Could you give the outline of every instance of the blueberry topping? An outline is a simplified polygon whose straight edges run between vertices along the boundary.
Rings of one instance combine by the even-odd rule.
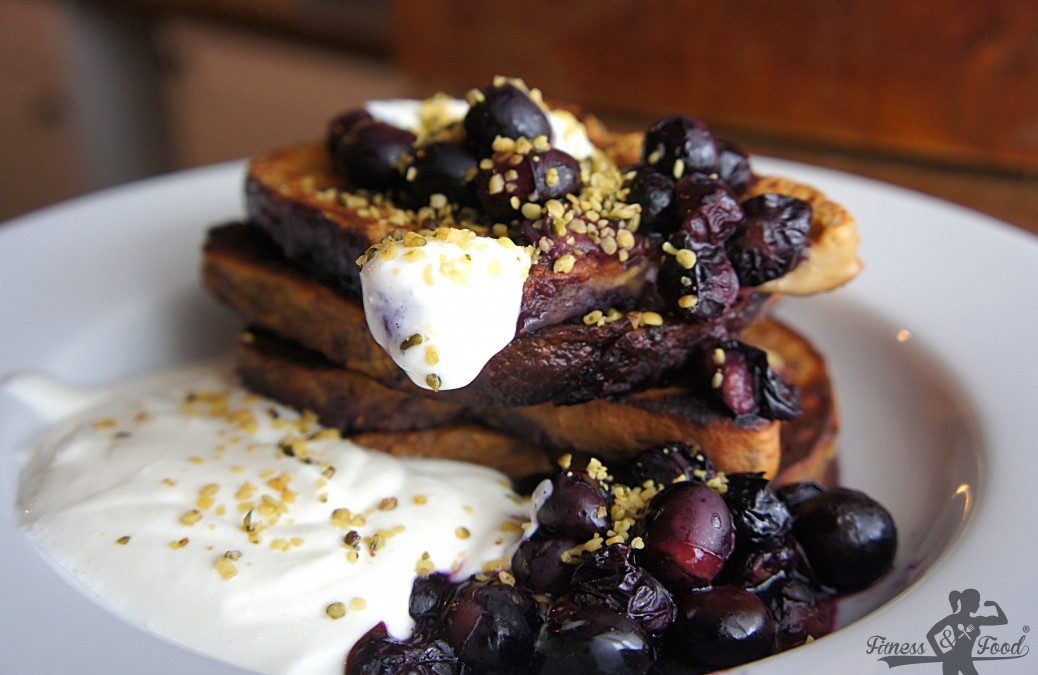
[[[805,481],[785,485],[776,490],[776,494],[787,506],[795,517],[802,505],[817,496],[825,492],[825,487],[814,481]]]
[[[788,649],[802,644],[810,637],[816,638],[827,634],[832,631],[835,619],[835,604],[830,594],[805,580],[795,576],[781,581],[770,587],[764,595],[777,622],[778,644],[780,649]]]
[[[405,674],[428,675],[453,675],[458,672],[456,654],[445,640],[418,636],[407,641],[398,641],[389,636],[384,623],[379,623],[361,638],[350,651],[346,659],[345,675],[401,675]]]
[[[464,206],[475,203],[473,180],[477,171],[477,159],[459,142],[441,141],[427,144],[416,149],[409,166],[404,169],[404,189],[412,204],[417,207],[429,206],[429,198],[434,194],[444,194],[450,202]]]
[[[329,153],[334,153],[335,148],[340,140],[347,135],[359,122],[372,119],[371,115],[363,108],[359,108],[350,110],[336,117],[330,122],[326,138],[326,143]]]
[[[493,164],[488,168],[482,168],[476,178],[476,194],[485,213],[494,220],[506,222],[524,215],[523,206],[529,202],[540,204],[550,199],[557,199],[580,190],[580,164],[576,159],[561,150],[551,149],[542,152],[518,153],[497,153],[489,161]]]
[[[844,488],[834,488],[800,505],[797,511],[792,532],[803,548],[820,582],[841,591],[852,591],[861,589],[878,579],[892,567],[897,547],[897,531],[891,515],[883,506],[861,492]]]
[[[754,180],[748,156],[737,144],[725,140],[717,140],[718,154],[718,167],[717,171],[719,179],[731,189],[734,194],[741,195],[745,193]]]
[[[770,546],[787,534],[792,526],[792,518],[786,504],[779,499],[769,486],[769,481],[763,477],[763,473],[733,473],[727,475],[727,489],[724,495],[724,500],[731,512],[736,531],[736,539],[740,548]]]
[[[687,232],[695,242],[717,245],[722,245],[733,234],[744,219],[743,210],[735,196],[727,186],[720,181],[700,175],[693,175],[684,178],[677,183],[675,190],[677,205],[677,213],[683,231]]]
[[[799,401],[797,391],[770,368],[765,352],[736,340],[704,341],[698,361],[701,369],[696,375],[704,389],[719,403],[736,416],[754,415],[769,419],[790,420],[799,413]]]
[[[719,572],[734,548],[735,536],[730,512],[722,499],[713,489],[700,482],[683,482],[671,486],[652,499],[646,524],[646,548],[643,562],[648,570],[665,584],[672,593],[678,594],[709,584]]]
[[[537,510],[536,515],[539,525],[554,533],[584,542],[598,532],[602,532],[608,527],[608,495],[599,483],[591,479],[587,474],[574,471],[556,473],[552,480],[550,493]]]
[[[746,219],[743,225],[728,243],[728,252],[742,285],[750,287],[759,285],[778,278],[792,270],[801,259],[807,247],[812,214],[810,205],[796,198],[775,194],[763,194],[743,202]]]
[[[335,169],[356,187],[386,192],[398,188],[403,178],[397,169],[405,155],[411,151],[411,147],[416,138],[412,133],[369,118],[355,124],[349,133],[341,138],[331,153]]]
[[[718,150],[713,136],[701,121],[685,116],[674,116],[659,120],[648,131],[645,136],[642,159],[661,173],[677,178],[694,173],[699,173],[707,175],[714,173],[718,167]]]
[[[415,578],[409,601],[409,614],[416,622],[421,623],[439,620],[453,590],[453,586],[448,576],[441,573]]]
[[[684,480],[697,480],[704,482],[715,476],[714,465],[702,452],[686,443],[676,442],[667,445],[642,451],[625,465],[620,472],[628,485],[641,485],[650,480],[662,489],[677,481]]]
[[[535,660],[537,667],[532,671],[544,675],[591,675],[595,674],[638,675],[648,672],[653,662],[654,651],[650,640],[638,622],[620,612],[601,605],[583,605],[564,601],[552,606],[538,636],[535,648]]]
[[[457,588],[446,611],[445,636],[463,663],[476,672],[490,672],[501,673],[524,672],[539,625],[539,620],[536,605],[527,591],[498,582],[485,582],[473,580],[464,583]]]
[[[664,253],[658,280],[658,289],[668,308],[683,320],[691,323],[712,321],[721,317],[736,301],[739,288],[738,279],[723,247],[699,242],[685,230],[681,229],[674,233],[664,245]]]
[[[768,656],[775,651],[776,626],[767,606],[756,596],[740,588],[719,586],[688,594],[681,599],[677,620],[668,637],[668,649],[682,652],[694,662],[709,669],[727,668]]]
[[[671,178],[658,172],[651,165],[639,164],[627,170],[628,177],[624,185],[628,190],[627,203],[640,205],[641,209],[639,230],[648,233],[656,232],[665,235],[674,231],[680,223],[677,218],[674,190],[675,184]]]
[[[572,599],[580,604],[605,605],[638,622],[649,635],[661,635],[674,620],[675,608],[671,595],[663,585],[633,561],[632,550],[629,546],[617,544],[603,548],[581,563],[572,576]]]
[[[570,538],[557,538],[540,527],[534,535],[520,544],[512,558],[512,572],[518,583],[535,593],[561,593],[569,587],[570,581],[576,566],[562,561],[562,554],[582,543]]]
[[[513,139],[526,138],[532,140],[539,136],[546,136],[550,142],[553,138],[552,130],[546,113],[521,89],[509,82],[483,89],[463,120],[469,146],[480,156],[489,156],[493,142],[498,136]]]

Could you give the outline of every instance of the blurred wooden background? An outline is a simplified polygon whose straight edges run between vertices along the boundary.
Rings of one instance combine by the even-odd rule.
[[[105,46],[125,31],[148,38],[157,56],[148,71],[130,73],[151,86],[169,153],[158,170],[228,159],[320,133],[324,120],[336,111],[374,96],[423,95],[442,89],[459,94],[499,73],[519,75],[554,98],[580,103],[618,126],[640,128],[663,113],[693,113],[755,152],[815,163],[885,180],[950,199],[1038,232],[1038,4],[1032,0],[980,3],[963,0],[876,0],[756,2],[593,0],[496,3],[467,0],[251,0],[68,0],[6,0],[0,16],[0,85],[34,101],[34,106],[0,112],[0,125],[20,128],[17,150],[56,146],[75,150],[54,137],[65,123],[65,140],[84,130],[75,88],[61,84],[61,50],[71,34],[73,45],[97,41],[99,24]],[[3,184],[13,172],[10,133],[0,130],[0,217],[99,185],[89,157],[69,157],[71,187],[37,190],[38,198],[5,194]],[[41,14],[52,25],[53,50],[40,46],[38,58],[28,59],[25,46],[3,34],[20,18],[22,34]],[[50,146],[28,133],[41,116],[49,120]],[[49,62],[41,78],[29,79],[27,62]],[[46,45],[46,31],[36,30],[39,44]]]

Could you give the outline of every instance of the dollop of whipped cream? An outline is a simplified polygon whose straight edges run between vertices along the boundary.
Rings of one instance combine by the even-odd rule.
[[[521,307],[523,285],[531,268],[531,249],[520,247],[507,238],[482,237],[469,230],[443,227],[424,236],[410,231],[400,241],[389,239],[367,253],[361,271],[362,295],[367,325],[373,337],[417,386],[435,391],[462,388],[473,381],[490,359],[513,340]]]
[[[18,494],[23,527],[41,550],[98,602],[130,622],[219,659],[260,672],[341,675],[346,651],[371,627],[384,620],[393,636],[406,637],[414,626],[407,609],[413,578],[438,569],[462,577],[506,565],[528,511],[502,474],[486,467],[446,460],[397,457],[366,450],[317,425],[314,418],[241,390],[229,366],[190,368],[105,390],[75,391],[38,377],[22,377],[3,388],[58,424],[30,447]]]
[[[385,99],[368,101],[364,108],[374,119],[414,133],[420,138],[424,138],[431,131],[462,120],[469,110],[469,104],[464,100],[438,95],[425,100],[411,99]],[[593,155],[595,149],[588,136],[586,127],[569,111],[548,109],[547,114],[555,138],[552,145],[578,159],[587,159]]]

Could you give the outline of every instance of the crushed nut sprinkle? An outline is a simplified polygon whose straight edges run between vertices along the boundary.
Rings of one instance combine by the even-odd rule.
[[[175,550],[183,548],[187,546],[189,542],[189,538],[186,537],[169,543],[169,547]]]
[[[125,535],[118,538],[115,543],[119,545],[127,545],[130,541],[132,537]]]
[[[688,294],[679,297],[678,302],[679,307],[683,309],[690,309],[694,307],[698,302],[698,297],[692,294]]]
[[[346,608],[343,602],[332,602],[325,609],[326,615],[332,619],[337,620],[343,618],[346,614]]]
[[[367,606],[366,600],[361,597],[354,597],[350,599],[350,609],[354,611],[363,611]]]
[[[463,540],[468,539],[471,534],[468,528],[462,526],[455,529],[455,535],[458,539]]]
[[[694,267],[697,261],[697,255],[690,249],[680,249],[674,254],[677,262],[682,267],[686,269],[690,269]]]
[[[196,524],[201,520],[203,515],[201,511],[197,509],[191,509],[182,515],[179,520],[181,524],[189,526]]]
[[[416,563],[415,570],[418,575],[423,577],[428,576],[436,571],[435,565],[430,558],[430,554],[426,551],[424,552]]]

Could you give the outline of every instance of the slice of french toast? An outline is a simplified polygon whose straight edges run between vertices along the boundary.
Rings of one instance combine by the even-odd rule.
[[[634,391],[657,384],[682,365],[705,338],[721,338],[739,331],[759,314],[769,297],[762,294],[748,293],[725,317],[724,325],[669,322],[648,326],[639,321],[640,313],[616,314],[617,320],[590,325],[580,321],[558,324],[517,337],[487,363],[478,377],[464,388],[434,394],[416,387],[375,341],[368,330],[359,300],[315,279],[304,270],[285,259],[278,247],[257,229],[241,223],[212,228],[205,244],[203,267],[204,282],[213,294],[254,323],[320,353],[334,363],[346,365],[388,387],[457,404],[529,405],[546,402],[573,403]]]

